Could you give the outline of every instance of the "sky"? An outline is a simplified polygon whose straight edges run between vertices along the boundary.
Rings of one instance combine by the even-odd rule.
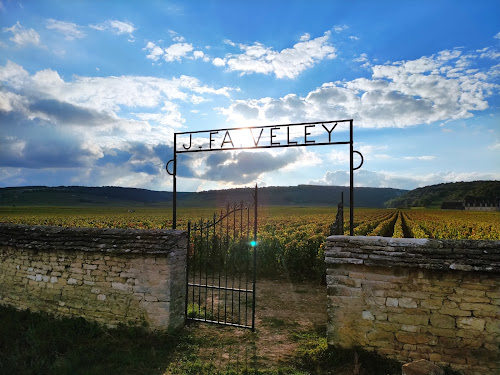
[[[345,1],[260,1],[126,1],[0,0],[0,186],[65,185],[137,187],[171,192],[173,178],[166,173],[165,164],[173,157],[174,133],[239,127],[354,119],[354,149],[364,154],[364,164],[354,175],[355,186],[384,187],[407,189],[447,182],[500,179],[500,4],[497,0]],[[177,191],[195,191],[248,186],[334,185],[349,185],[349,147],[345,145],[189,153],[178,155]],[[266,127],[262,141],[286,142],[286,127],[278,127],[272,138]],[[223,150],[228,144],[225,132],[213,133],[213,146]],[[193,144],[206,146],[211,134],[203,133],[193,137]],[[331,132],[333,140],[343,139],[347,132],[340,126]],[[244,143],[250,141],[250,134],[233,134],[231,141]],[[322,126],[310,128],[310,139],[321,138]],[[303,127],[290,139],[303,144]],[[177,151],[190,140],[179,136]],[[355,166],[361,161],[355,154]]]

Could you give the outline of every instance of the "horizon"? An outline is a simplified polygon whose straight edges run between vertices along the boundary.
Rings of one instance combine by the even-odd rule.
[[[364,155],[364,166],[354,173],[354,187],[390,188],[407,190],[444,183],[500,180],[500,18],[500,2],[488,0],[480,2],[454,1],[378,4],[365,0],[352,4],[339,1],[286,1],[267,2],[183,1],[115,2],[76,1],[67,4],[56,0],[40,2],[0,0],[0,187],[45,186],[127,187],[172,192],[172,178],[165,172],[165,165],[173,156],[173,133],[354,118],[354,148]],[[338,145],[329,147],[304,147],[179,155],[178,192],[189,192],[239,188],[257,183],[260,187],[309,185],[345,187],[349,184],[349,148]],[[334,138],[346,133],[340,127],[331,133]],[[276,141],[286,140],[286,132],[277,134]],[[194,137],[195,145],[207,141]],[[216,140],[224,146],[223,133]]]
[[[14,188],[113,188],[136,189],[147,190],[155,192],[162,192],[173,193],[169,190],[157,190],[139,187],[104,185],[99,186],[81,185],[57,185],[52,186],[44,185],[25,185],[23,186],[0,186],[0,189],[7,188],[5,189]],[[457,181],[440,183],[418,187],[414,189],[403,189],[392,187],[354,186],[354,189],[364,188],[385,189],[402,190],[408,192],[418,189],[431,187],[440,185],[462,183],[493,182],[500,182],[500,180],[476,180],[472,181]],[[349,185],[325,185],[303,184],[299,184],[295,185],[282,185],[262,186],[258,186],[259,188],[293,188],[302,186],[311,187],[322,187],[343,188],[348,189]],[[218,189],[191,191],[177,191],[177,193],[198,193],[222,190],[241,189],[253,189],[255,186],[240,186],[238,187],[229,187]]]
[[[22,189],[23,188],[113,188],[134,189],[149,190],[147,191],[159,192],[164,193],[162,192],[174,193],[170,190],[156,190],[138,187],[104,185],[100,186],[74,185],[57,185],[52,186],[42,185],[25,185],[23,186],[0,186],[0,189],[6,188],[7,189],[18,188]],[[342,188],[349,189],[349,186],[343,185],[321,185],[301,184],[296,185],[284,185],[262,186],[263,187],[258,186],[259,189],[274,188],[293,188],[302,186],[311,187],[329,187]],[[218,189],[203,190],[193,191],[177,191],[177,193],[195,193],[215,191],[223,190],[242,189],[254,189],[255,186],[241,186],[239,187],[230,187]],[[390,187],[377,187],[359,186],[355,186],[354,189],[363,188],[370,188],[389,189],[410,191],[410,190],[394,188]],[[478,182],[476,181],[469,181],[472,182]]]

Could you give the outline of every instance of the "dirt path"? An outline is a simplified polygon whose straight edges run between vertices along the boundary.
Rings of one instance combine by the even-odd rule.
[[[294,335],[318,332],[324,334],[326,327],[327,314],[326,307],[327,294],[325,286],[311,283],[292,283],[286,280],[278,280],[260,279],[257,283],[256,327],[255,333],[249,330],[212,325],[204,323],[191,323],[186,328],[190,334],[195,336],[200,344],[197,356],[202,362],[210,361],[219,369],[266,369],[275,368],[286,365],[290,360],[298,345]]]

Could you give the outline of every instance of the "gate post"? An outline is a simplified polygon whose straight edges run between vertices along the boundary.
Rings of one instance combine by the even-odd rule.
[[[353,226],[354,220],[354,173],[353,156],[354,152],[353,143],[353,121],[351,118],[350,123],[350,236],[354,236],[354,230]]]
[[[189,297],[188,299],[189,288],[188,283],[189,285],[189,261],[191,241],[191,221],[188,221],[187,237],[186,258],[186,277],[185,288],[186,292],[185,299],[185,309],[184,324],[186,324],[189,310],[188,305]]]
[[[256,183],[255,188],[254,211],[254,229],[253,252],[254,257],[253,262],[253,297],[252,320],[252,331],[255,332],[255,316],[256,294],[256,278],[257,256],[257,236],[258,214],[258,189]]]

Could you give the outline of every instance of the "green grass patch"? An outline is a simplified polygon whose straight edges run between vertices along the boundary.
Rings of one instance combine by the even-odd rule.
[[[195,303],[189,303],[188,306],[187,312],[187,316],[190,318],[196,318],[201,319],[214,320],[215,318],[212,311],[208,310],[207,310],[203,307]]]
[[[197,355],[200,347],[214,347],[218,344],[212,339],[196,337],[186,329],[175,333],[150,332],[143,328],[121,326],[114,329],[108,329],[98,324],[88,322],[81,318],[67,318],[57,319],[48,314],[25,311],[18,311],[12,308],[0,306],[0,374],[33,375],[106,375],[117,373],[122,375],[151,374],[157,375],[168,374],[224,375],[241,374],[276,375],[308,375],[292,367],[269,370],[256,368],[252,363],[252,358],[246,363],[230,364],[222,369],[217,369],[213,363],[200,360]]]
[[[56,319],[44,313],[32,313],[28,311],[17,311],[11,308],[0,306],[0,374],[30,374],[107,374],[111,373],[130,374],[162,374],[175,348],[185,344],[186,336],[163,333],[151,333],[142,328],[122,327],[107,329],[97,324],[88,322],[82,319]]]
[[[293,338],[299,342],[299,347],[296,353],[294,363],[297,368],[311,374],[331,374],[333,370],[339,370],[347,368],[352,368],[355,373],[364,373],[372,375],[396,375],[401,373],[401,364],[397,361],[385,358],[372,352],[369,352],[360,348],[348,349],[330,346],[327,343],[326,337],[311,333],[293,334]]]

